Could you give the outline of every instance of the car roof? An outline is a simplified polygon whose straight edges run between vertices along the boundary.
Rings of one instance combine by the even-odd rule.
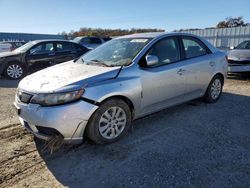
[[[180,36],[193,37],[198,39],[202,41],[213,53],[219,50],[215,48],[215,47],[206,40],[203,38],[196,35],[191,34],[187,33],[177,32],[153,32],[151,33],[140,33],[128,35],[123,36],[115,38],[114,40],[118,39],[129,38],[149,38],[154,40],[158,40],[158,39],[170,36]]]
[[[187,33],[173,32],[153,32],[149,33],[139,33],[128,35],[123,36],[119,37],[116,38],[150,38],[154,39],[152,38],[157,38],[163,36],[190,36],[194,37],[199,38],[198,36],[191,34]]]
[[[61,39],[47,39],[45,40],[34,40],[29,42],[33,42],[38,43],[43,42],[72,42],[72,41]]]

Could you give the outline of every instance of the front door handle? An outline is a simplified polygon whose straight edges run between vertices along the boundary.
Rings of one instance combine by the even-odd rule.
[[[211,64],[209,65],[213,67],[215,64],[216,63],[212,61],[208,63]]]
[[[186,70],[183,69],[179,69],[177,72],[177,74],[182,75]]]

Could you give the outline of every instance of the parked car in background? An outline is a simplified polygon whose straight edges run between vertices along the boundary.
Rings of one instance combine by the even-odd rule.
[[[178,33],[145,33],[120,37],[112,40],[89,52],[81,57],[76,61],[72,61],[51,67],[28,76],[19,82],[15,103],[22,125],[37,137],[47,140],[57,135],[61,135],[66,142],[78,142],[83,140],[84,134],[96,143],[101,144],[115,142],[127,133],[131,126],[131,121],[138,118],[177,104],[202,97],[209,103],[215,102],[220,98],[227,73],[227,64],[226,54],[215,48],[205,40],[193,35]]]
[[[99,37],[89,37],[84,36],[80,37],[76,37],[75,39],[72,40],[75,42],[87,48],[92,50],[93,49],[104,43],[109,40],[111,40],[111,38],[107,37],[103,38]]]
[[[2,52],[6,52],[11,51],[11,46],[12,48],[11,44],[2,42],[0,42],[0,54]]]
[[[11,52],[0,53],[0,75],[3,75],[10,79],[19,79],[23,77],[30,71],[35,71],[53,65],[75,59],[82,55],[88,51],[88,49],[76,43],[64,40],[38,40],[36,41],[32,41],[18,48]]]
[[[0,42],[0,52],[6,52],[15,50],[15,49],[20,47],[26,43],[22,41],[6,41],[4,42]]]
[[[26,42],[22,41],[12,41],[8,42],[5,42],[11,44],[11,51],[12,51],[24,45]]]
[[[228,72],[231,73],[250,73],[250,41],[244,41],[234,48],[235,47],[231,47],[231,50],[228,51]]]

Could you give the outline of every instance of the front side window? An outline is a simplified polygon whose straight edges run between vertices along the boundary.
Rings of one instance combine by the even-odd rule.
[[[185,55],[186,58],[191,58],[200,56],[205,55],[207,54],[206,49],[197,42],[196,40],[187,38],[188,39],[183,38],[185,39],[182,39],[184,47]]]
[[[147,55],[153,55],[158,57],[159,61],[157,65],[153,65],[155,66],[158,66],[166,64],[168,64],[179,61],[180,59],[180,54],[178,42],[176,39],[172,38],[169,38],[161,40],[154,45],[150,50]]]
[[[91,65],[102,66],[117,66],[126,65],[130,64],[135,57],[150,40],[151,39],[145,38],[122,38],[120,39],[115,39],[105,43],[97,48],[93,50],[82,56],[82,58],[77,62],[79,63],[83,63]]]
[[[53,52],[54,49],[53,44],[54,43],[44,43],[39,45],[38,45],[30,49],[30,54],[35,55],[40,54],[44,54]]]

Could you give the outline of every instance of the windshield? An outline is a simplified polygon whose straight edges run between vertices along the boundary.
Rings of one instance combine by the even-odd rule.
[[[241,43],[234,49],[250,49],[250,41],[245,41]]]
[[[29,42],[14,50],[16,52],[25,52],[31,48],[32,46],[36,44],[36,42],[32,41],[30,42]]]
[[[110,41],[91,51],[85,55],[79,60],[78,61],[79,63],[83,63],[91,65],[102,66],[109,66],[111,67],[116,66],[127,65],[131,63],[133,59],[142,49],[150,40],[151,39],[145,38],[123,38],[121,39],[115,39]]]
[[[83,37],[77,37],[75,38],[71,41],[75,41],[73,42],[79,43],[80,41]]]

